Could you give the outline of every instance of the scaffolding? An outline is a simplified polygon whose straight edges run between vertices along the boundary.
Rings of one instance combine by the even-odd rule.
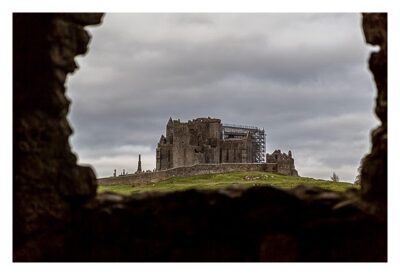
[[[264,128],[260,128],[252,126],[248,126],[231,124],[222,124],[223,134],[223,140],[236,139],[241,139],[245,137],[249,132],[251,135],[253,147],[253,162],[258,163],[265,162],[266,142],[266,136]]]

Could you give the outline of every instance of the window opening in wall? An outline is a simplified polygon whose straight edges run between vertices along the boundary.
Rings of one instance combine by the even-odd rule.
[[[133,177],[139,153],[144,171],[173,169],[184,163],[187,167],[200,164],[229,165],[251,162],[258,166],[256,173],[264,173],[268,179],[271,173],[278,172],[277,176],[307,184],[306,177],[315,179],[328,188],[334,186],[329,177],[334,170],[344,182],[338,184],[344,189],[353,186],[360,160],[368,152],[369,144],[368,132],[378,123],[372,114],[374,93],[373,81],[366,65],[370,50],[365,43],[360,26],[361,14],[113,14],[106,15],[101,28],[92,28],[93,38],[88,55],[79,60],[80,72],[69,79],[69,94],[73,100],[70,118],[76,134],[72,137],[72,146],[78,152],[82,163],[90,163],[95,167],[100,184],[113,180],[113,171],[128,171],[127,177]],[[172,135],[182,136],[186,133],[193,135],[193,143],[205,149],[199,152],[181,139],[184,156],[170,157],[179,147]],[[239,175],[237,179],[245,187],[247,182]],[[238,172],[249,168],[237,165]],[[166,140],[159,143],[161,135],[165,135]],[[156,148],[159,155],[156,159]]]

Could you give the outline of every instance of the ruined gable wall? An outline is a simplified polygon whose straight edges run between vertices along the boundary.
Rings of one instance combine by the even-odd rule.
[[[277,172],[281,173],[282,174],[293,176],[298,176],[298,172],[295,168],[294,160],[291,154],[291,150],[287,155],[286,153],[282,153],[281,150],[276,150],[271,154],[266,154],[266,162],[269,163],[276,163],[277,167]]]

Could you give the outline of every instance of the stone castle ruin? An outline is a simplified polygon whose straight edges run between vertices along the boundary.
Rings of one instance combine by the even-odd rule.
[[[170,118],[166,127],[166,136],[162,135],[158,144],[156,151],[156,171],[199,164],[241,163],[259,163],[264,162],[265,146],[265,134],[264,129],[253,127],[222,124],[220,119],[212,118],[199,118],[183,122]]]
[[[288,154],[280,152],[282,151],[280,150],[276,150],[271,154],[267,154],[266,157],[266,162],[268,163],[272,163],[276,165],[276,171],[279,171],[279,173],[292,176],[299,176],[297,170],[295,169],[294,160],[292,156],[292,154],[290,150],[289,149]]]
[[[246,171],[252,171],[273,172],[289,176],[299,176],[295,166],[291,151],[286,154],[277,149],[271,154],[265,154],[266,142],[264,129],[258,127],[227,124],[222,124],[220,119],[207,117],[209,118],[198,118],[184,122],[170,118],[166,126],[166,136],[162,135],[156,149],[156,171],[142,171],[140,154],[138,162],[137,171],[133,174],[122,174],[117,178],[114,170],[114,177],[110,177],[98,179],[100,184],[129,184],[133,185],[151,183],[178,176],[182,177],[207,174]]]

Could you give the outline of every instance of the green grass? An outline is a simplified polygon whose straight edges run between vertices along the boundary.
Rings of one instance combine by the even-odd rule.
[[[215,189],[233,186],[247,187],[258,186],[273,186],[278,188],[289,189],[302,184],[310,185],[326,189],[337,191],[343,191],[352,187],[358,188],[355,185],[344,182],[335,182],[317,179],[301,177],[293,177],[281,175],[273,173],[261,172],[231,172],[233,173],[212,174],[187,177],[176,177],[155,183],[145,184],[139,186],[123,185],[111,185],[113,186],[100,185],[97,192],[104,192],[108,191],[126,195],[134,193],[146,192],[150,191],[163,192],[177,191],[189,189]]]

